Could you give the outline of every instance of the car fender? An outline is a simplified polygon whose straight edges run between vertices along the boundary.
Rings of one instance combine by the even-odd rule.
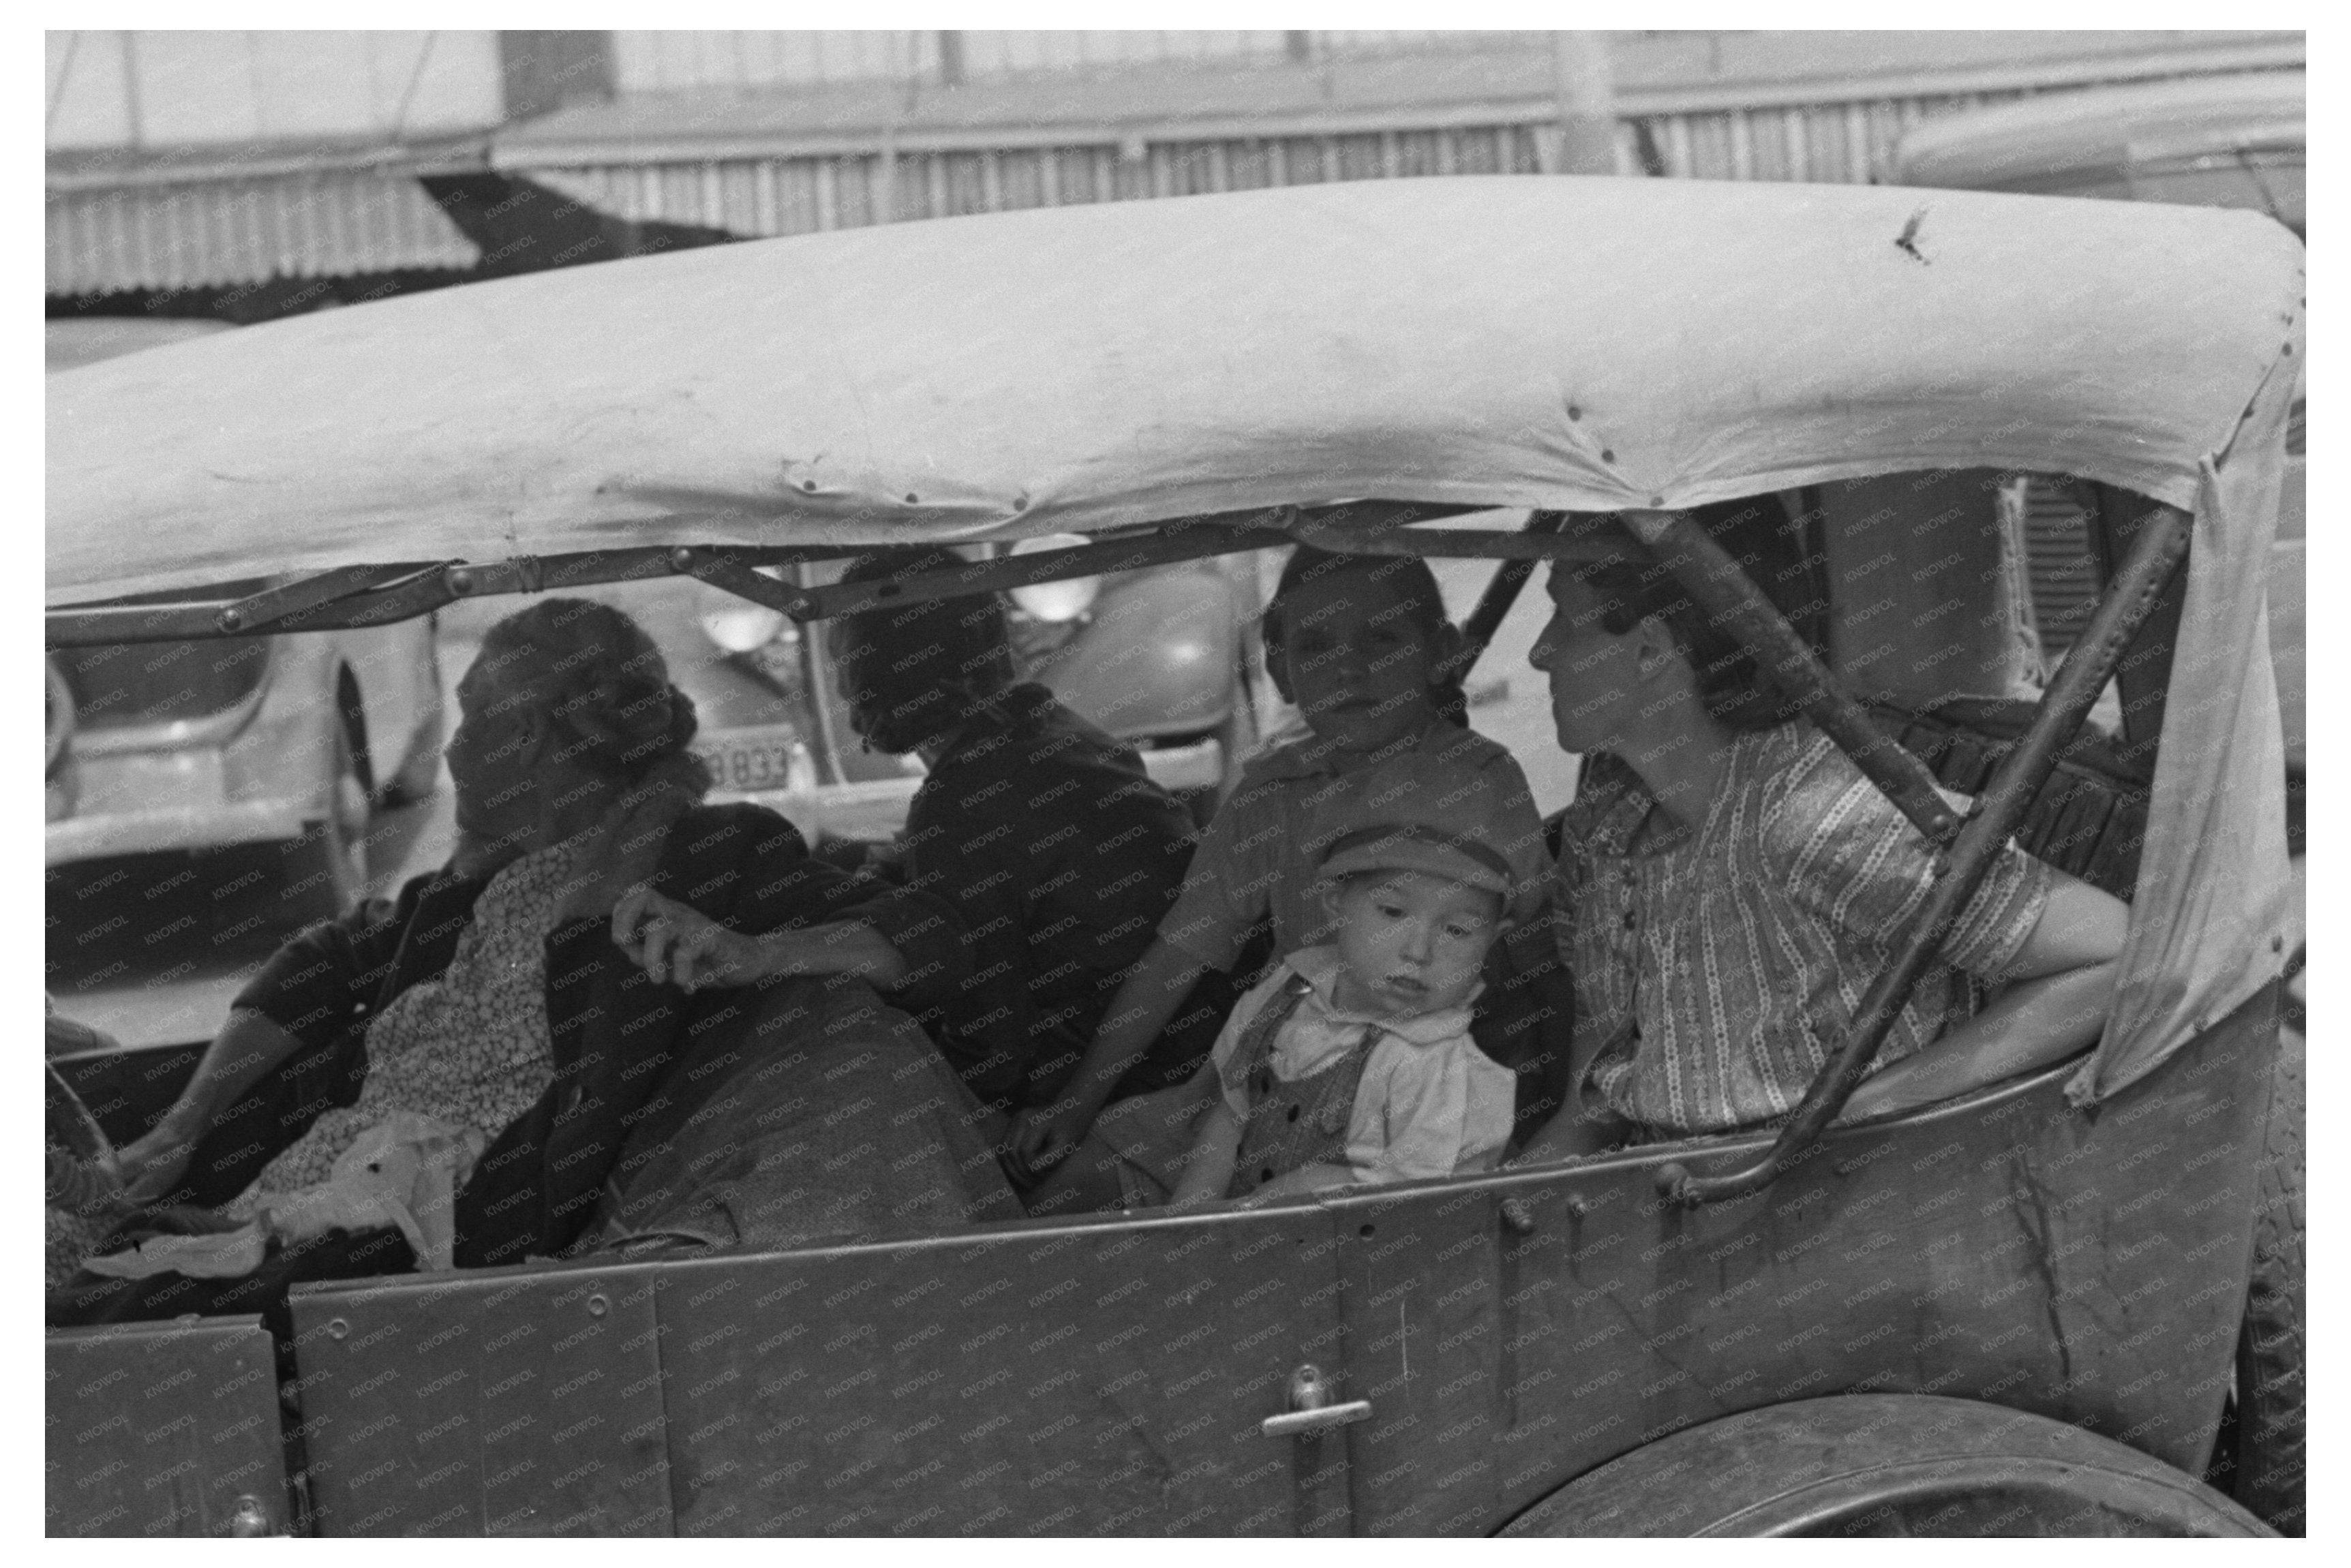
[[[1240,609],[1234,584],[1222,571],[1189,564],[1112,578],[1105,582],[1088,624],[1050,661],[1039,677],[1061,701],[1082,716],[1121,738],[1144,739],[1201,733],[1223,725],[1238,700]]]
[[[1902,1394],[1841,1396],[1761,1407],[1688,1428],[1644,1446],[1562,1486],[1514,1520],[1502,1533],[1521,1536],[1773,1536],[1881,1532],[1877,1524],[1925,1512],[1954,1534],[1988,1521],[1999,1534],[2038,1532],[2014,1527],[2018,1518],[2062,1525],[2078,1520],[2123,1522],[2122,1533],[2242,1537],[2272,1534],[2252,1515],[2189,1475],[2113,1439],[2044,1416],[1964,1399]],[[2008,1513],[1984,1521],[1980,1511],[1996,1507]]]

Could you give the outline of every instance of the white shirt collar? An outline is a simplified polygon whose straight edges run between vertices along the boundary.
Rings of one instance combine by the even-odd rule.
[[[1290,954],[1283,961],[1287,968],[1307,981],[1311,989],[1307,999],[1323,1021],[1333,1025],[1353,1026],[1373,1024],[1414,1044],[1428,1045],[1466,1034],[1470,1027],[1472,1005],[1484,988],[1481,981],[1464,1002],[1450,1008],[1406,1016],[1390,1016],[1341,1009],[1334,1001],[1335,984],[1341,964],[1336,945],[1317,945]]]

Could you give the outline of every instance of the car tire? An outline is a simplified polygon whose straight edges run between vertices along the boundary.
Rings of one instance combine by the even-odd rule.
[[[2305,1293],[2304,1040],[2299,1028],[2281,1028],[2257,1189],[2253,1256],[2237,1360],[2237,1407],[2230,1490],[2236,1499],[2282,1534],[2299,1536],[2304,1532],[2306,1458],[2304,1303]]]
[[[437,709],[416,735],[410,755],[401,769],[381,789],[378,804],[386,809],[415,805],[430,799],[438,789],[442,772],[444,720]]]
[[[371,806],[349,733],[340,722],[334,726],[334,773],[329,794],[329,815],[312,826],[297,842],[291,894],[300,899],[305,919],[334,919],[356,906],[365,897],[368,882],[368,833]]]
[[[1532,1537],[2075,1536],[2262,1537],[2270,1533],[2249,1511],[2193,1478],[2115,1440],[2048,1417],[1974,1401],[1924,1395],[1836,1396],[1759,1408],[1683,1430],[1620,1457],[1559,1489],[1507,1526],[1503,1534]]]
[[[381,786],[377,804],[384,809],[418,805],[433,797],[440,784],[447,722],[441,696],[441,674],[437,641],[429,645],[422,694],[425,706],[399,771]],[[437,620],[432,622],[428,636],[437,636]]]

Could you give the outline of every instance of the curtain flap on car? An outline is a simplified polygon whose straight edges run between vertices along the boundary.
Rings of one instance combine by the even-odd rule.
[[[2137,1081],[2282,972],[2300,919],[2286,869],[2283,753],[2277,694],[2269,657],[2266,596],[2284,431],[2297,371],[2296,358],[2282,358],[2235,433],[2231,449],[2246,460],[2206,462],[2195,510],[2186,590],[2164,712],[2148,823],[2117,992],[2101,1045],[2067,1086],[2075,1104],[2105,1098]]]
[[[2301,297],[2301,244],[2268,219],[2240,212],[1884,188],[1600,179],[1475,177],[1354,183],[1009,213],[716,246],[444,289],[277,323],[62,373],[47,382],[49,603],[371,561],[550,556],[621,545],[914,543],[1082,532],[1283,504],[1361,498],[1588,510],[1686,504],[1845,477],[1947,466],[2067,471],[2192,507],[2199,457],[2221,443],[2276,354]]]

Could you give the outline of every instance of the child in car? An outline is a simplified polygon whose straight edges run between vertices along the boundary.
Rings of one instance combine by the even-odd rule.
[[[1175,1175],[1172,1202],[1182,1205],[1224,1198],[1279,1199],[1334,1186],[1441,1177],[1495,1166],[1511,1132],[1515,1074],[1482,1054],[1468,1034],[1486,951],[1507,927],[1513,877],[1501,848],[1513,805],[1487,776],[1422,758],[1371,769],[1334,816],[1372,821],[1332,838],[1321,866],[1317,889],[1335,925],[1332,941],[1290,953],[1236,1007],[1202,1072],[1216,1097],[1194,1123],[1191,1144]]]
[[[1465,727],[1454,670],[1461,646],[1427,565],[1417,558],[1341,556],[1302,546],[1290,556],[1262,620],[1268,669],[1280,692],[1297,706],[1308,733],[1250,762],[1195,852],[1181,895],[1107,1011],[1081,1066],[1055,1104],[1023,1112],[1013,1133],[1014,1154],[1034,1172],[1065,1162],[1065,1188],[1083,1168],[1109,1170],[1108,1147],[1090,1147],[1086,1158],[1070,1160],[1125,1072],[1151,1047],[1200,975],[1236,965],[1254,928],[1270,921],[1274,953],[1296,953],[1328,940],[1332,918],[1315,888],[1327,841],[1317,843],[1310,820],[1362,772],[1405,756],[1487,780],[1500,807],[1491,847],[1509,864],[1515,918],[1531,918],[1547,861],[1537,815],[1523,774],[1507,749]],[[1032,1212],[1051,1193],[1032,1196]]]

